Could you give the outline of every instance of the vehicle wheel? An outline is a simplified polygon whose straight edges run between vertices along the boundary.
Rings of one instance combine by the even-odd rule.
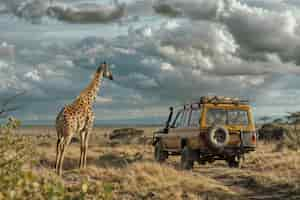
[[[184,146],[184,147],[181,153],[181,168],[185,170],[191,170],[193,168],[194,162],[192,159],[191,153],[191,149],[187,146]]]
[[[240,166],[240,159],[239,159],[235,156],[230,158],[227,160],[227,162],[229,167],[234,168],[239,168]]]
[[[206,162],[208,161],[204,160],[198,160],[198,163],[201,165],[206,165]]]
[[[154,155],[154,159],[158,162],[164,162],[168,157],[168,152],[164,151],[163,150],[162,144],[159,140],[155,145]]]
[[[229,143],[230,136],[229,135],[229,131],[223,126],[215,126],[210,130],[208,134],[207,141],[210,147],[215,150],[220,151],[222,151],[227,144]]]

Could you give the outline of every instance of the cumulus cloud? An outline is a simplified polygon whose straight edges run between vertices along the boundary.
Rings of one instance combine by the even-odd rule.
[[[270,101],[273,105],[285,103],[283,95],[297,99],[294,94],[299,94],[297,75],[299,71],[299,16],[290,7],[297,9],[295,5],[277,2],[266,4],[259,2],[246,0],[242,1],[232,0],[201,1],[191,0],[184,1],[174,0],[165,0],[156,3],[152,8],[152,3],[136,3],[128,4],[126,9],[135,14],[134,7],[140,10],[139,22],[131,26],[115,29],[111,28],[107,31],[92,31],[84,35],[79,30],[82,26],[67,23],[47,26],[43,24],[38,29],[22,28],[28,32],[41,31],[33,36],[38,36],[35,42],[25,40],[14,34],[9,37],[13,44],[7,44],[2,47],[2,58],[0,46],[0,93],[17,90],[26,89],[30,91],[30,96],[22,97],[24,102],[35,102],[35,106],[28,106],[27,112],[35,116],[42,116],[46,113],[54,116],[61,106],[71,101],[88,82],[97,65],[105,60],[111,65],[115,80],[103,82],[100,95],[97,99],[96,109],[100,117],[128,117],[128,113],[138,116],[165,112],[170,104],[177,105],[210,94],[248,97],[259,105],[272,106],[264,101]],[[104,7],[89,3],[83,5],[81,0],[74,2],[62,0],[46,10],[46,15],[57,17],[59,20],[71,23],[91,23],[87,16],[91,16],[102,9],[101,13],[118,11],[120,4],[108,5]],[[10,63],[6,58],[10,49],[14,49],[15,63]],[[100,32],[112,33],[118,31],[117,36],[100,37]],[[67,37],[63,34],[66,28],[79,27],[74,31],[68,32]],[[52,38],[48,35],[53,31],[62,27],[61,32],[57,32]],[[151,16],[154,11],[162,15]],[[120,16],[114,19],[106,14],[110,20],[117,20]],[[93,29],[94,25],[83,25]],[[290,107],[296,103],[289,102]],[[104,23],[102,19],[94,17]],[[160,17],[165,14],[169,17]],[[67,12],[69,17],[64,17]]]
[[[275,52],[279,54],[283,59],[296,59],[295,54],[298,50],[299,43],[300,39],[297,33],[298,25],[296,17],[292,13],[288,11],[280,13],[272,11],[269,11],[258,8],[253,8],[237,3],[232,5],[232,11],[228,12],[228,15],[224,16],[223,21],[227,26],[230,31],[234,36],[238,43],[242,46],[247,50],[254,52]]]
[[[12,45],[7,44],[6,42],[2,42],[2,44],[0,44],[0,59],[1,59],[5,60],[9,62],[13,62],[15,58],[15,47]]]
[[[85,3],[85,4],[82,3],[75,6],[65,6],[57,5],[52,6],[47,9],[47,14],[56,18],[63,21],[71,23],[106,23],[118,20],[119,19],[125,14],[125,4],[105,5],[101,5],[89,3]]]
[[[192,38],[184,37],[188,34],[175,33],[178,37],[172,42],[173,35],[167,38],[167,45],[160,47],[162,55],[170,60],[174,63],[186,64],[194,66],[192,73],[200,78],[207,81],[203,84],[209,86],[216,94],[220,93],[218,86],[208,80],[215,79],[214,82],[221,82],[222,88],[226,89],[228,93],[250,96],[256,100],[256,104],[269,108],[264,110],[269,112],[273,108],[270,104],[274,104],[282,105],[286,102],[285,97],[297,93],[297,89],[290,90],[291,85],[277,83],[294,83],[298,86],[297,76],[299,73],[299,17],[299,6],[298,1],[289,0],[285,1],[227,0],[203,1],[189,0],[184,2],[173,0],[156,1],[153,9],[159,14],[182,20],[188,20],[192,27],[185,26],[181,27],[187,32],[191,32]],[[217,38],[216,45],[223,42],[225,49],[224,53],[220,53],[212,42],[203,42],[203,38],[208,38],[194,31],[199,28],[199,23],[207,23],[212,25],[223,37],[214,37],[211,30],[203,27],[201,28],[209,33],[213,38]],[[276,113],[282,113],[291,108],[287,106]],[[204,48],[207,43],[210,47],[208,51]],[[279,94],[275,99],[272,94]],[[290,105],[296,104],[294,100],[291,104]],[[231,87],[231,91],[226,87]]]
[[[223,24],[206,21],[193,21],[179,22],[175,28],[167,29],[165,22],[157,30],[153,29],[151,37],[142,34],[150,27],[145,27],[144,30],[131,30],[129,38],[121,37],[115,41],[116,46],[122,44],[124,48],[129,46],[134,49],[135,54],[130,56],[121,53],[112,53],[111,61],[115,62],[119,60],[130,60],[130,63],[124,62],[116,63],[117,66],[122,66],[128,70],[122,72],[122,76],[129,77],[134,76],[131,72],[144,74],[144,77],[148,77],[156,83],[157,87],[137,87],[138,83],[135,78],[130,81],[121,79],[117,80],[119,85],[126,85],[126,87],[135,88],[146,97],[154,94],[155,97],[166,102],[171,102],[175,99],[182,102],[198,98],[202,95],[211,94],[241,96],[257,99],[256,97],[261,91],[268,90],[270,85],[279,80],[273,77],[287,76],[293,74],[299,74],[300,70],[296,63],[282,58],[279,51],[271,52],[266,51],[258,52],[259,56],[244,56],[245,48],[235,37],[228,27]]]
[[[297,14],[293,11],[288,3],[280,2],[274,2],[260,1],[260,4],[255,1],[249,1],[227,0],[201,1],[189,0],[185,2],[177,1],[166,1],[158,1],[155,6],[167,5],[171,8],[180,10],[181,14],[180,16],[189,18],[189,19],[198,21],[205,20],[209,20],[209,23],[218,23],[225,26],[233,37],[236,42],[240,47],[240,54],[246,58],[264,59],[264,55],[257,55],[260,53],[277,53],[282,59],[291,61],[295,60],[299,63],[299,59],[297,55],[299,51],[299,27]],[[168,13],[157,11],[163,15],[168,15]],[[261,5],[261,7],[256,6]]]
[[[92,3],[84,3],[80,1],[75,4],[75,5],[68,2],[53,3],[49,0],[28,0],[24,1],[18,0],[1,0],[0,4],[2,7],[2,14],[6,13],[10,13],[20,18],[30,21],[31,23],[38,24],[42,22],[43,17],[47,16],[49,17],[56,18],[59,20],[70,23],[106,23],[118,20],[125,15],[125,4],[114,3],[113,5],[100,4]]]
[[[26,73],[25,73],[24,77],[29,79],[33,81],[40,81],[41,80],[41,76],[40,78],[39,74],[37,70],[33,70],[35,71],[30,71]]]
[[[42,18],[46,13],[49,3],[48,1],[38,0],[29,0],[25,1],[17,0],[1,0],[0,3],[2,3],[2,6],[4,6],[3,11],[3,13],[11,13],[18,17],[28,20],[33,23],[40,23]]]
[[[217,19],[221,13],[224,9],[227,1],[221,0],[212,0],[214,1],[197,0],[199,1],[193,0],[182,1],[178,0],[164,0],[160,1],[156,1],[153,7],[156,12],[160,14],[175,17],[181,16],[182,17],[188,17],[192,19]]]
[[[164,62],[162,63],[161,64],[161,70],[166,71],[173,71],[174,70],[174,66],[173,66],[169,63]]]

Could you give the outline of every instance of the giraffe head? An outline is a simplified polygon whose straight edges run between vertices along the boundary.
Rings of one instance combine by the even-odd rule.
[[[105,78],[109,78],[107,79],[113,80],[113,78],[111,70],[110,71],[108,64],[107,66],[106,62],[104,62],[99,66],[97,71],[99,72],[102,71],[103,73],[103,77]]]

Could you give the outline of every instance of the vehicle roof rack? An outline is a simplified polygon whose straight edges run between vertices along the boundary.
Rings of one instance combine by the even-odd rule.
[[[241,99],[237,97],[233,97],[217,96],[202,96],[200,99],[200,103],[203,104],[207,103],[218,104],[248,104],[249,102],[249,100],[245,99]]]
[[[181,109],[192,108],[196,108],[202,104],[209,104],[207,103],[214,104],[227,104],[244,105],[249,104],[249,100],[245,99],[241,99],[237,97],[233,97],[217,96],[201,96],[200,99],[200,101],[195,101],[181,105],[178,105],[172,108],[176,109],[180,108]]]

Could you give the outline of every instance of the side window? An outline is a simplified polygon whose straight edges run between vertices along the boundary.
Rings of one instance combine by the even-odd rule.
[[[182,114],[178,122],[179,122],[178,126],[176,127],[179,128],[185,127],[186,115],[186,111],[184,110],[183,109]]]
[[[191,111],[192,110],[188,109],[185,111],[185,118],[183,123],[183,127],[188,127],[189,125],[189,123]]]
[[[198,109],[185,109],[187,110],[182,110],[178,112],[175,119],[173,123],[173,127],[176,128],[193,127],[199,127],[200,115],[200,110]]]
[[[183,111],[179,111],[177,114],[175,119],[173,123],[173,127],[178,128],[181,124],[181,123],[183,116]]]
[[[190,120],[190,122],[189,126],[192,127],[196,127],[196,128],[200,127],[200,121],[201,109],[197,108],[199,109],[192,109]]]

